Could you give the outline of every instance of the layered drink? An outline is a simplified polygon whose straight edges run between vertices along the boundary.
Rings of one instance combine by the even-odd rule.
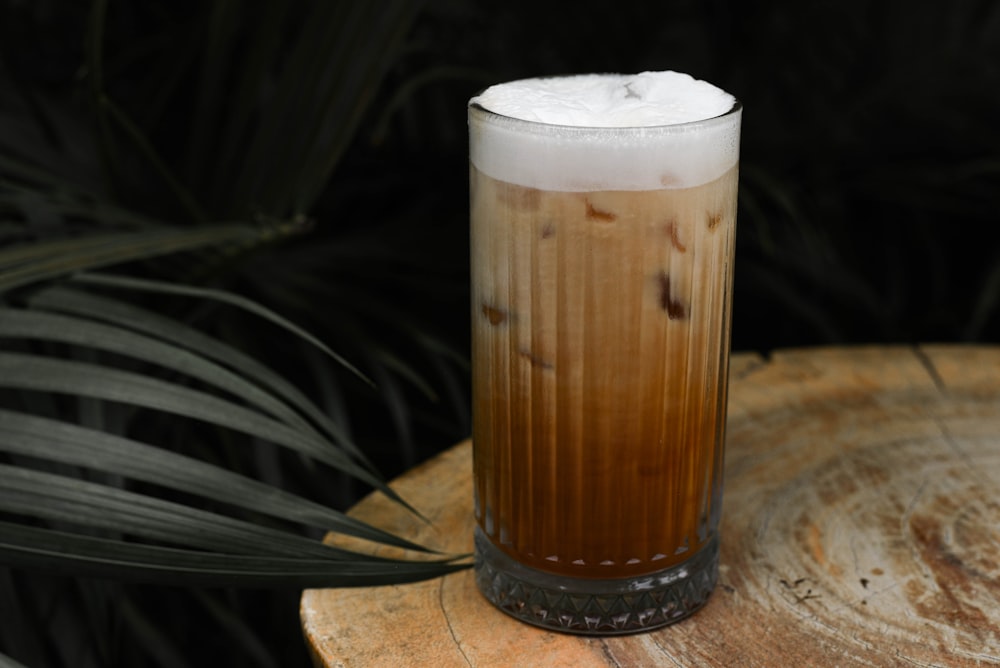
[[[470,152],[474,458],[477,582],[484,595],[504,611],[533,624],[578,633],[625,633],[660,626],[682,618],[704,603],[716,580],[728,361],[740,114],[739,104],[725,92],[683,74],[663,72],[631,76],[593,75],[513,82],[488,89],[470,102]]]

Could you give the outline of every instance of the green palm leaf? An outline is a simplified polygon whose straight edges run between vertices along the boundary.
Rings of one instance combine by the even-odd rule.
[[[0,386],[19,391],[54,393],[171,413],[267,440],[326,463],[403,501],[373,473],[370,464],[328,439],[331,424],[314,418],[323,413],[271,371],[212,338],[178,322],[127,303],[58,285],[27,292],[22,301],[31,308],[0,308],[0,340],[66,344],[75,349],[109,352],[173,376],[168,380],[103,363],[17,352],[0,352]],[[97,536],[19,525],[0,543],[0,563],[92,575],[166,583],[200,584],[219,581],[254,586],[303,586],[405,581],[443,574],[468,565],[445,562],[394,560],[392,567],[371,566],[372,557],[325,546],[304,537],[124,489],[17,465],[0,465],[0,513],[99,532]],[[410,550],[426,549],[307,500],[217,467],[130,439],[41,416],[0,409],[0,452],[140,482],[195,495],[246,512],[264,514]],[[219,291],[87,274],[79,276],[77,284],[130,289],[221,300],[268,318],[300,335],[305,333],[256,304]],[[9,266],[33,268],[50,260],[31,254],[5,257]],[[219,395],[187,386],[185,377],[220,391]],[[125,536],[176,546],[137,545]],[[82,254],[80,245],[70,244],[69,254]]]
[[[282,466],[272,476],[270,443],[353,477],[402,502],[347,434],[348,415],[336,411],[330,416],[276,370],[188,324],[190,309],[170,319],[155,304],[164,300],[176,312],[193,302],[222,304],[209,328],[226,333],[231,306],[283,328],[326,368],[360,374],[338,351],[368,363],[367,342],[355,340],[329,312],[322,319],[336,334],[317,337],[276,314],[292,312],[285,300],[275,310],[222,290],[183,284],[197,277],[230,278],[246,269],[246,260],[305,227],[371,103],[422,3],[406,0],[372,3],[316,1],[244,3],[222,0],[188,11],[164,4],[152,31],[146,13],[100,0],[90,5],[86,26],[69,40],[82,45],[83,76],[56,97],[23,86],[31,139],[0,136],[0,236],[18,242],[0,251],[0,566],[114,580],[205,586],[292,587],[380,585],[436,577],[470,565],[427,553],[420,546],[281,488]],[[149,612],[110,596],[92,610],[87,606],[103,597],[84,594],[79,619],[127,617],[122,630],[164,640],[141,651],[177,648]],[[380,559],[320,544],[301,535],[302,527],[330,531],[406,550],[407,559]],[[408,361],[390,353],[378,363],[420,385]],[[181,448],[226,460],[233,471],[180,452]],[[154,442],[144,420],[160,416]],[[89,273],[114,265],[117,277]],[[43,628],[48,621],[28,613],[31,625]],[[70,103],[90,100],[84,114]],[[284,457],[293,473],[301,460]],[[15,665],[0,654],[0,666]],[[176,651],[165,662],[182,660]]]
[[[0,668],[27,668],[26,666],[7,657],[0,653]]]
[[[342,587],[398,584],[436,577],[468,568],[468,564],[437,561],[424,562],[364,559],[353,560],[313,557],[254,556],[226,553],[206,552],[115,541],[103,538],[43,529],[0,521],[0,560],[13,566],[44,567],[49,570],[86,576],[181,585],[237,586],[305,588],[310,587]]]
[[[62,315],[17,309],[0,309],[0,337],[19,338],[59,342],[98,349],[136,359],[186,375],[222,390],[267,413],[292,427],[307,430],[312,428],[300,415],[264,390],[222,366],[192,352],[125,329]]]
[[[240,554],[252,554],[301,558],[340,558],[348,555],[342,551],[303,537],[146,495],[78,479],[17,466],[0,465],[0,511],[55,522],[80,526],[203,550]]]
[[[20,353],[0,353],[0,387],[22,390],[59,393],[132,405],[187,417],[263,439],[316,459],[376,488],[398,501],[405,504],[399,496],[366,468],[357,464],[343,452],[310,430],[302,431],[232,401],[198,390],[138,373],[111,368],[92,363]]]
[[[67,344],[78,349],[102,350],[218,389],[219,396],[176,382],[100,363],[18,352],[0,352],[0,386],[19,391],[55,393],[172,413],[268,440],[325,463],[380,490],[405,505],[355,449],[327,439],[341,435],[335,425],[298,392],[265,367],[181,323],[117,300],[56,285],[27,292],[23,300],[31,309],[0,308],[0,339]],[[0,509],[6,513],[175,544],[207,553],[280,556],[344,558],[343,553],[308,539],[135,492],[18,466],[0,466]],[[88,468],[105,475],[120,476],[194,494],[247,511],[263,513],[409,549],[423,548],[333,511],[208,464],[121,437],[38,416],[0,410],[1,449],[11,454]],[[82,269],[223,243],[253,243],[260,238],[246,225],[195,231],[160,230],[107,234],[10,249],[0,255],[0,292]],[[7,565],[32,564],[84,573],[121,573],[158,582],[218,577],[218,564],[201,565],[192,577],[155,561],[160,554],[145,553],[136,561],[121,563],[121,554],[135,544],[105,537],[85,545],[107,553],[90,555],[64,549],[58,559],[37,544],[40,529],[27,533],[7,532],[28,542],[5,544],[1,552]],[[213,300],[234,305],[280,325],[353,370],[342,358],[305,331],[258,304],[222,291],[120,277],[77,273],[76,284]],[[329,568],[298,562],[250,566],[227,577],[246,583],[330,580]],[[385,575],[384,570],[333,569],[341,581],[359,582]],[[392,577],[419,578],[450,571],[420,563],[413,573]],[[83,548],[72,541],[94,537],[59,534],[64,545]],[[276,574],[258,572],[277,567]]]
[[[22,209],[26,199],[36,201],[44,205],[49,213],[59,219],[72,218],[78,220],[98,220],[105,226],[146,227],[156,225],[157,221],[107,200],[77,183],[59,177],[41,168],[4,154],[0,151],[0,172],[6,177],[0,192],[0,205],[5,205],[15,211]]]
[[[106,322],[115,325],[119,330],[138,332],[171,344],[182,350],[194,351],[205,360],[211,360],[237,372],[244,378],[260,387],[308,418],[361,463],[374,470],[361,451],[341,428],[296,388],[267,367],[232,347],[178,321],[126,302],[60,285],[54,285],[31,293],[24,298],[31,308],[77,315],[90,320]]]
[[[211,464],[132,440],[52,419],[0,409],[0,451],[81,467],[192,494],[243,509],[406,549],[425,551],[423,547],[380,530],[334,510]]]
[[[260,71],[254,67],[246,73],[256,77],[253,85],[240,85],[237,90],[246,105],[238,108],[261,111],[257,116],[241,115],[232,126],[224,128],[223,149],[216,175],[228,178],[224,185],[231,187],[230,205],[244,207],[249,201],[275,216],[291,216],[309,210],[352,138],[376,91],[371,82],[381,80],[421,5],[411,0],[390,0],[386,2],[317,2],[295,17],[301,31],[296,41],[286,45],[266,108],[260,109]],[[271,19],[287,19],[287,14],[278,14]]]
[[[77,271],[102,267],[165,255],[176,252],[232,243],[251,243],[259,237],[259,231],[248,224],[202,226],[194,229],[159,228],[97,234],[71,239],[39,242],[0,251],[0,293],[30,284],[59,277]]]
[[[246,310],[260,317],[268,320],[290,331],[315,346],[363,379],[370,383],[355,367],[312,335],[274,312],[246,298],[224,291],[150,280],[116,276],[82,273],[74,276],[73,280],[80,283],[155,293],[188,296],[214,300],[230,304]]]

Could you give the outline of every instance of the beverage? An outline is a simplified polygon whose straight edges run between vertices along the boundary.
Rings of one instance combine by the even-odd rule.
[[[620,633],[659,626],[685,616],[704,602],[716,578],[737,180],[738,106],[731,99],[700,128],[697,121],[628,128],[559,125],[514,119],[471,106],[471,192],[474,442],[478,585],[493,603],[525,621],[573,632]],[[623,95],[635,94],[625,78]]]
[[[474,170],[473,226],[476,315],[474,325],[476,484],[479,522],[497,546],[525,565],[566,576],[617,577],[647,573],[684,561],[713,535],[709,521],[717,513],[722,405],[728,328],[727,298],[734,217],[735,169],[709,184],[678,190],[584,193],[538,191],[498,181]]]

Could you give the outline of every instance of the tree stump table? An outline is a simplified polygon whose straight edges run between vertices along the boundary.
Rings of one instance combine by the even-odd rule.
[[[767,360],[752,354],[735,355],[732,362],[719,585],[708,604],[692,617],[672,626],[629,637],[589,638],[544,631],[511,619],[488,604],[476,590],[471,570],[406,586],[305,591],[300,604],[304,634],[318,666],[568,666],[1000,666],[1000,347],[921,346],[790,350],[775,353]],[[397,480],[392,486],[431,520],[425,524],[379,495],[369,496],[351,511],[354,516],[449,553],[464,553],[472,549],[471,444],[465,441]]]

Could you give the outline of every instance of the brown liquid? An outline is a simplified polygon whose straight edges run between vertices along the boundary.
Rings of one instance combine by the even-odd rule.
[[[685,561],[715,534],[719,515],[730,314],[731,264],[735,227],[736,167],[714,182],[688,189],[576,193],[540,191],[498,181],[471,169],[475,492],[477,522],[494,544],[523,564],[563,575],[585,577],[622,577],[654,572]]]

